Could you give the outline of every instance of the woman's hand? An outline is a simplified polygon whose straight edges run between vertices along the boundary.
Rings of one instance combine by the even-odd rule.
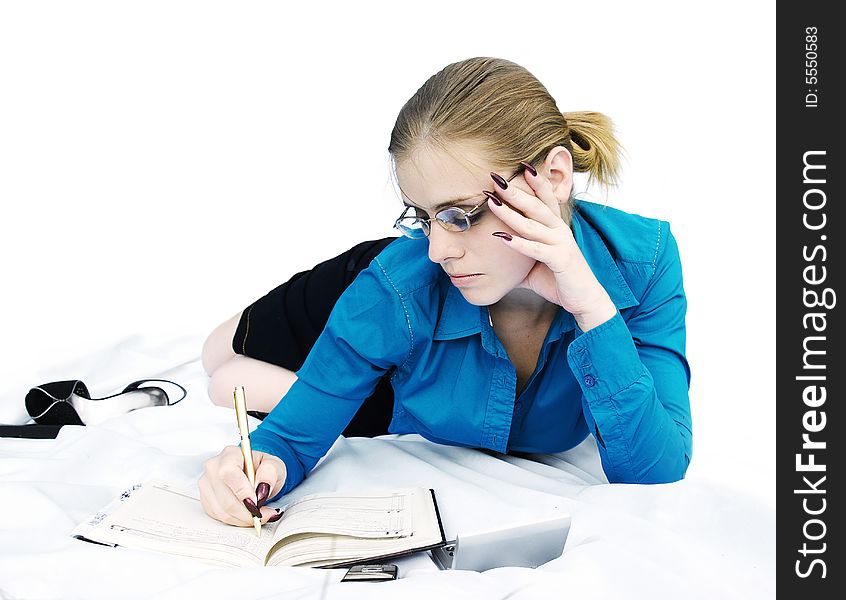
[[[518,235],[502,236],[500,231],[493,234],[502,239],[504,244],[525,255],[538,261],[519,286],[533,291],[547,300],[561,306],[574,316],[580,329],[584,332],[603,323],[615,315],[616,308],[605,290],[596,278],[578,246],[570,228],[560,216],[557,200],[550,181],[540,174],[536,176],[526,169],[523,176],[532,190],[532,194],[511,185],[504,190],[492,173],[492,177],[497,185],[497,196],[505,201],[500,207],[491,200],[487,203],[490,210]]]
[[[203,474],[198,482],[202,506],[208,515],[227,524],[248,527],[253,525],[253,516],[259,516],[263,524],[277,520],[282,515],[269,507],[263,507],[264,503],[279,492],[282,488],[286,479],[286,468],[284,462],[277,457],[263,452],[253,451],[253,460],[256,470],[256,490],[252,489],[249,480],[244,471],[244,458],[240,446],[227,446],[216,456],[205,462]]]

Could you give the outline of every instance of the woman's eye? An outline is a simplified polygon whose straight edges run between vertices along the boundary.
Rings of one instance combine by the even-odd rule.
[[[471,224],[471,225],[474,224],[479,221],[484,214],[485,214],[485,210],[481,208],[480,207],[477,211],[468,217]]]

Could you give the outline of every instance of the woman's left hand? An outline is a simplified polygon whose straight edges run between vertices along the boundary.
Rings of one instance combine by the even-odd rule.
[[[505,203],[499,207],[490,199],[487,204],[490,210],[516,233],[509,239],[501,237],[502,242],[518,252],[538,261],[518,287],[530,289],[547,300],[559,305],[572,314],[581,330],[586,331],[610,319],[616,312],[616,308],[605,290],[596,278],[578,246],[570,228],[559,214],[558,203],[550,181],[541,174],[534,176],[527,169],[523,176],[534,193],[528,193],[512,184],[506,190],[496,187],[496,193]]]

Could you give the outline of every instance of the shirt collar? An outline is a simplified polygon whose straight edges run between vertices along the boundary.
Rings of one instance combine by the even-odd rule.
[[[603,238],[592,224],[586,220],[577,209],[573,214],[572,227],[575,240],[581,250],[597,279],[607,292],[618,310],[638,305],[639,303],[624,278]]]
[[[604,287],[615,306],[620,310],[639,304],[615,262],[605,242],[597,231],[578,211],[573,211],[572,228],[575,240],[600,284]],[[469,303],[455,286],[450,283],[446,274],[442,272],[441,277],[447,288],[443,309],[434,333],[434,340],[446,340],[469,336],[480,332],[489,322],[488,309]],[[575,320],[571,315],[562,309],[552,325],[560,333],[575,328]]]

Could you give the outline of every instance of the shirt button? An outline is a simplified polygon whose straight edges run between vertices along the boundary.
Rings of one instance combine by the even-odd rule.
[[[584,384],[588,387],[592,387],[594,386],[596,382],[595,377],[589,374],[584,376],[583,380]]]
[[[518,401],[515,406],[518,411],[522,408],[522,402]]]

